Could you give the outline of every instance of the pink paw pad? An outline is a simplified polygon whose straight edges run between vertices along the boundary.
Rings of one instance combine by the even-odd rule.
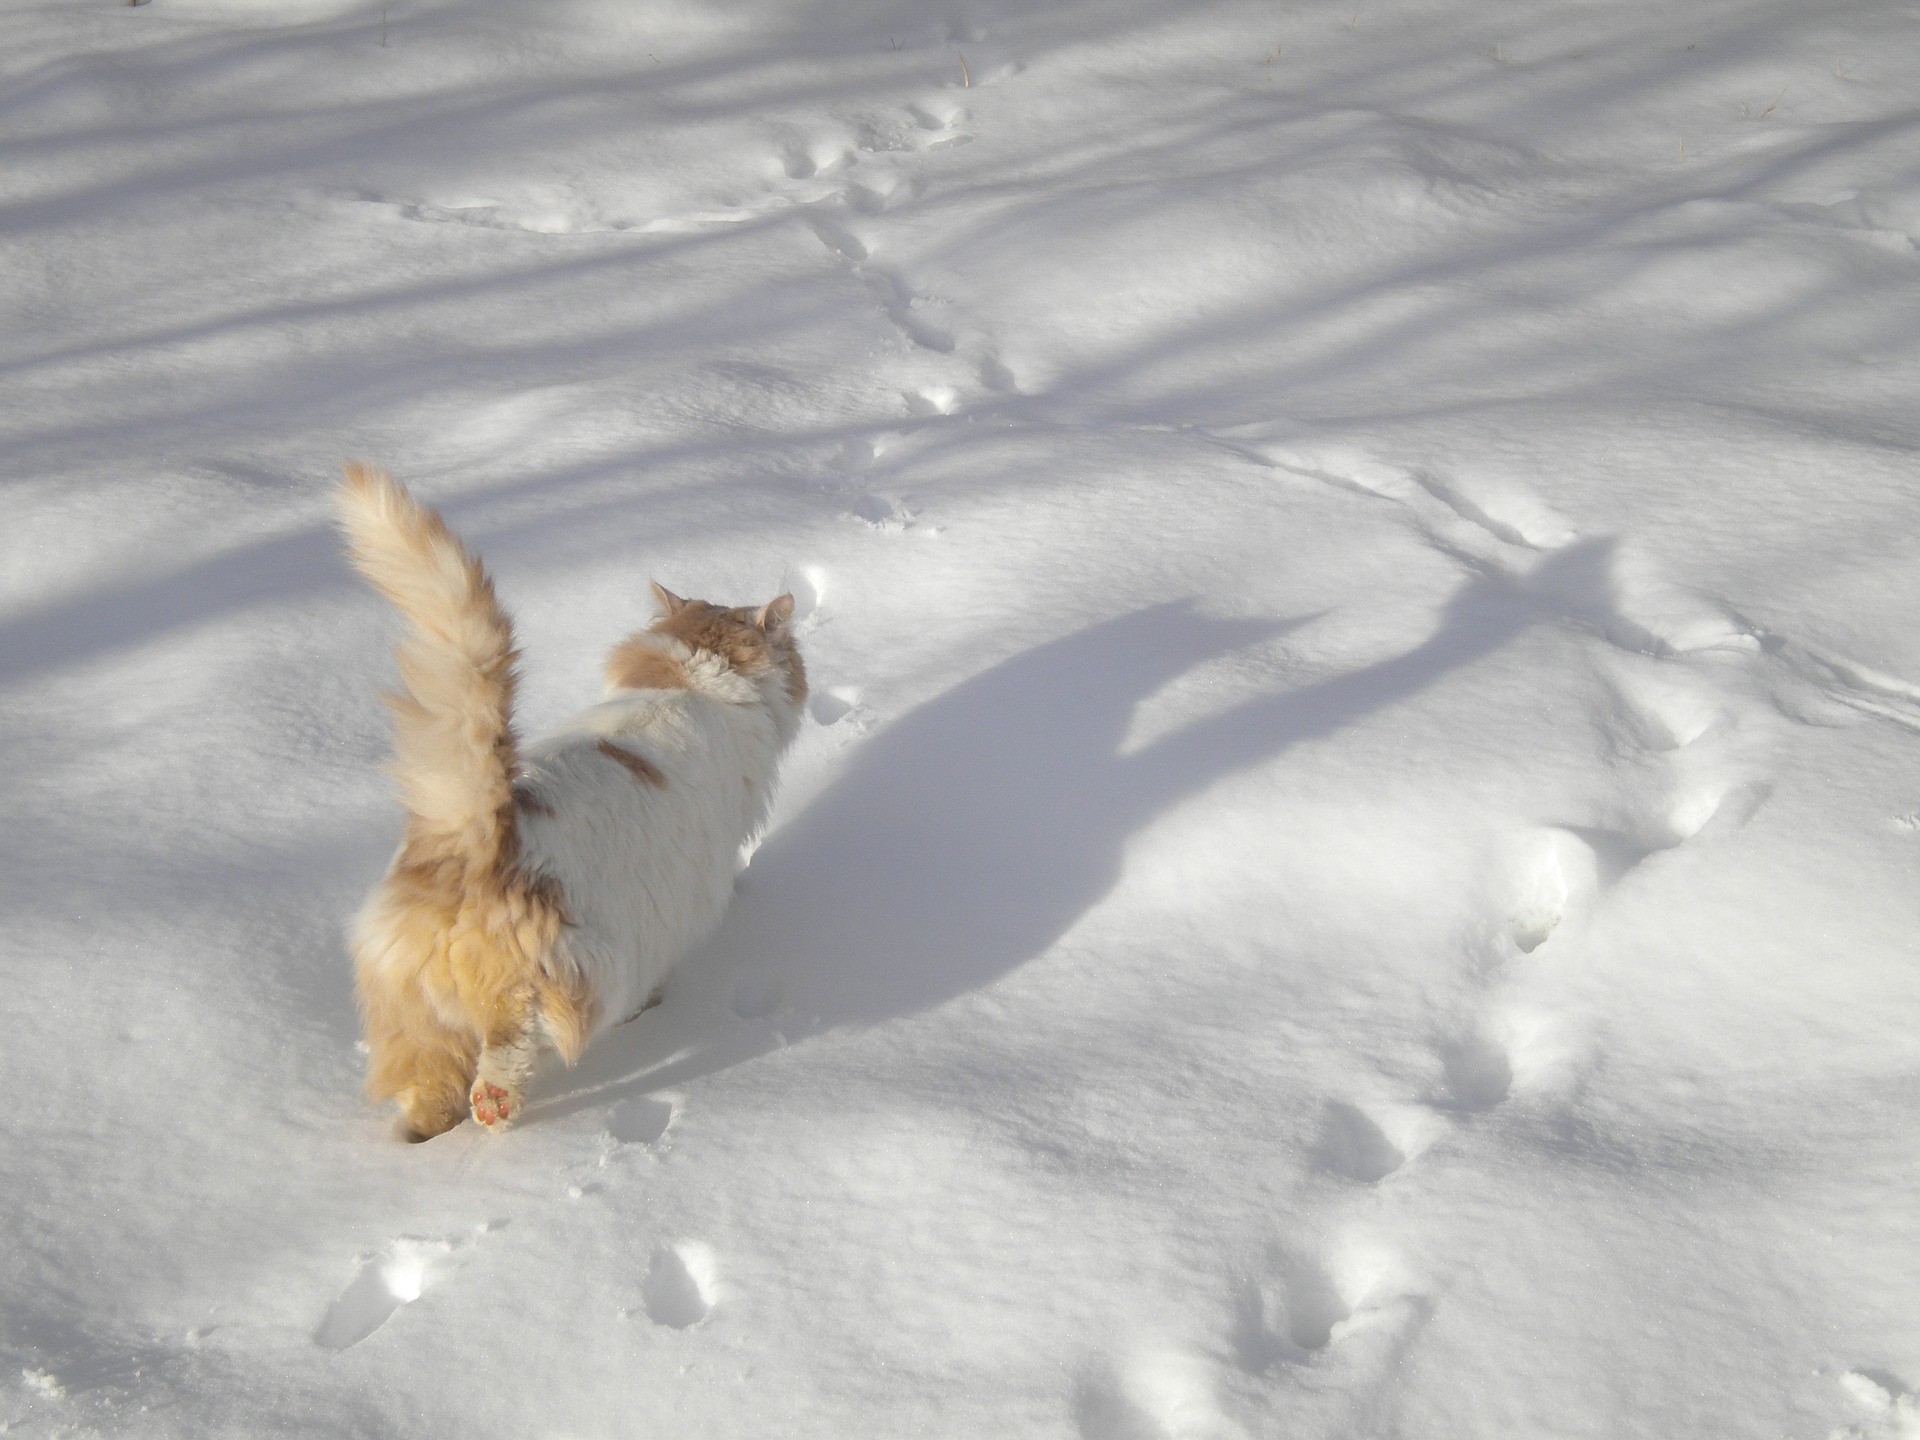
[[[483,1080],[475,1083],[470,1094],[473,1116],[478,1123],[489,1128],[508,1120],[511,1114],[511,1101],[508,1092],[497,1086]]]

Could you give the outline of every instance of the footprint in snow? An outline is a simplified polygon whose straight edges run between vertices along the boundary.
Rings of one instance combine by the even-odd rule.
[[[1203,1357],[1180,1347],[1138,1350],[1122,1364],[1104,1362],[1088,1367],[1075,1387],[1070,1405],[1081,1440],[1180,1440],[1185,1437],[1239,1437],[1244,1433],[1224,1416],[1216,1399],[1211,1364]]]
[[[916,198],[919,192],[918,183],[912,182],[902,185],[883,178],[874,184],[848,183],[840,197],[848,209],[858,214],[871,216],[881,214],[890,208],[901,198]]]
[[[1277,1246],[1269,1253],[1266,1269],[1260,1275],[1243,1277],[1235,1285],[1227,1348],[1243,1373],[1261,1376],[1283,1365],[1323,1364],[1349,1349],[1349,1343],[1366,1335],[1391,1340],[1405,1330],[1409,1321],[1429,1315],[1432,1307],[1389,1254],[1366,1245],[1348,1243],[1323,1254]]]
[[[921,104],[908,104],[905,111],[916,130],[908,142],[912,149],[926,151],[948,148],[968,143],[975,137],[962,128],[972,116],[967,109],[944,99],[933,99]]]
[[[960,393],[956,387],[936,384],[902,392],[909,413],[924,417],[953,415],[959,411],[962,402]]]
[[[1512,1088],[1513,1066],[1507,1050],[1489,1035],[1472,1033],[1441,1044],[1438,1050],[1451,1107],[1470,1112],[1490,1110],[1506,1100]]]
[[[836,687],[815,692],[811,695],[808,704],[809,712],[816,723],[823,727],[830,727],[837,724],[853,712],[858,702],[859,690],[849,687]]]
[[[1018,381],[1012,371],[994,354],[988,353],[979,361],[978,370],[979,382],[990,391],[1002,394],[1019,394]]]
[[[831,175],[858,164],[857,156],[842,137],[827,137],[811,141],[791,140],[780,147],[773,157],[773,164],[788,180],[803,181]]]
[[[1866,1417],[1864,1423],[1833,1433],[1834,1440],[1913,1440],[1920,1435],[1920,1398],[1898,1379],[1885,1371],[1864,1368],[1845,1372],[1839,1379],[1840,1386]]]
[[[848,262],[889,319],[911,343],[921,349],[944,355],[954,353],[958,343],[954,334],[930,315],[938,302],[921,295],[905,277],[873,261],[874,246],[816,205],[807,211],[804,222],[824,247]],[[850,186],[839,198],[855,213],[874,214],[886,208],[886,195],[858,186]]]
[[[675,1108],[671,1101],[649,1097],[640,1097],[621,1102],[608,1115],[607,1130],[614,1140],[624,1144],[652,1145],[666,1133],[675,1115]]]
[[[681,1242],[674,1245],[663,1245],[654,1252],[642,1288],[642,1302],[648,1318],[663,1327],[687,1329],[705,1320],[711,1312],[715,1292],[713,1255],[709,1248],[696,1242]]]
[[[455,1247],[450,1241],[403,1238],[395,1240],[383,1253],[363,1261],[355,1278],[329,1308],[313,1338],[322,1348],[339,1352],[360,1343],[386,1323],[397,1310],[421,1297],[435,1263],[451,1253]]]
[[[1346,1102],[1334,1101],[1327,1106],[1315,1155],[1324,1168],[1337,1175],[1366,1184],[1376,1183],[1397,1170],[1405,1161],[1406,1155],[1371,1117],[1359,1107]]]
[[[869,278],[870,287],[892,321],[915,346],[941,355],[952,354],[957,347],[956,338],[950,330],[929,317],[924,308],[932,304],[898,277],[870,271]],[[951,414],[958,409],[958,393],[951,386],[936,386],[919,392],[921,397],[935,403],[936,413]],[[933,390],[945,391],[953,398],[943,403],[934,399]]]
[[[878,493],[860,496],[853,504],[850,510],[855,517],[878,529],[904,529],[912,518],[912,512],[896,500]]]
[[[1563,924],[1572,908],[1594,894],[1599,882],[1599,858],[1591,845],[1567,829],[1551,828],[1530,839],[1514,865],[1508,885],[1508,934],[1521,953],[1531,954],[1545,944]]]
[[[866,244],[850,230],[821,214],[813,213],[807,216],[806,223],[823,245],[846,259],[857,263],[867,260],[871,252]]]
[[[1276,1250],[1271,1273],[1264,1282],[1246,1281],[1236,1297],[1233,1337],[1235,1350],[1249,1370],[1260,1370],[1280,1359],[1302,1360],[1330,1345],[1336,1327],[1351,1316],[1352,1308],[1327,1268],[1310,1256]]]
[[[1744,827],[1772,795],[1772,785],[1756,780],[1726,788],[1714,781],[1703,781],[1685,787],[1675,796],[1667,814],[1666,823],[1676,845],[1702,835],[1729,833]]]
[[[1619,702],[1611,717],[1632,744],[1649,751],[1672,752],[1691,746],[1721,719],[1720,707],[1712,697],[1674,671],[1669,663],[1644,657],[1617,657],[1608,678]]]

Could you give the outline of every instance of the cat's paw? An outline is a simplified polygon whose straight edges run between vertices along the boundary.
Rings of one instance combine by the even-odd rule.
[[[518,1112],[520,1105],[518,1096],[482,1077],[475,1081],[470,1093],[472,1113],[475,1122],[494,1133],[505,1129]]]
[[[450,1130],[466,1116],[460,1092],[456,1087],[450,1094],[443,1090],[434,1092],[408,1091],[399,1096],[402,1112],[398,1127],[398,1135],[410,1143],[422,1142]]]

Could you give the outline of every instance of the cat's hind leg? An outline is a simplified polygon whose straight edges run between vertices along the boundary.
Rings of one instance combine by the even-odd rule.
[[[368,1090],[375,1099],[394,1099],[401,1107],[405,1137],[413,1141],[426,1140],[456,1126],[466,1115],[468,1088],[475,1069],[476,1046],[472,1037],[447,1028],[423,1005],[403,1016],[392,1013],[368,1015],[367,1039],[369,1051]]]
[[[517,1026],[490,1034],[481,1052],[468,1097],[475,1122],[497,1134],[523,1113],[525,1088],[531,1076],[538,1047],[533,1027],[524,1016]]]
[[[599,1008],[590,989],[575,971],[564,969],[558,974],[542,971],[494,1007],[470,1092],[472,1112],[477,1122],[495,1132],[522,1116],[524,1093],[541,1050],[551,1047],[568,1066],[577,1061],[588,1040]]]

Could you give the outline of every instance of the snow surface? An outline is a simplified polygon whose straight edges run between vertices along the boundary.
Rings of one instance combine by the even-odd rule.
[[[1920,1436],[1920,968],[1920,419],[1920,6],[1888,0],[942,0],[5,0],[0,6],[0,407],[6,1120],[0,1122],[0,1422],[28,1436],[1653,1437]],[[394,622],[340,563],[328,493],[344,456],[393,467],[484,550],[523,629],[533,729],[592,699],[599,653],[647,615],[646,578],[737,604],[794,588],[818,690],[775,823],[719,936],[652,1011],[543,1084],[524,1127],[403,1146],[362,1100],[342,928],[397,833],[379,700]]]

